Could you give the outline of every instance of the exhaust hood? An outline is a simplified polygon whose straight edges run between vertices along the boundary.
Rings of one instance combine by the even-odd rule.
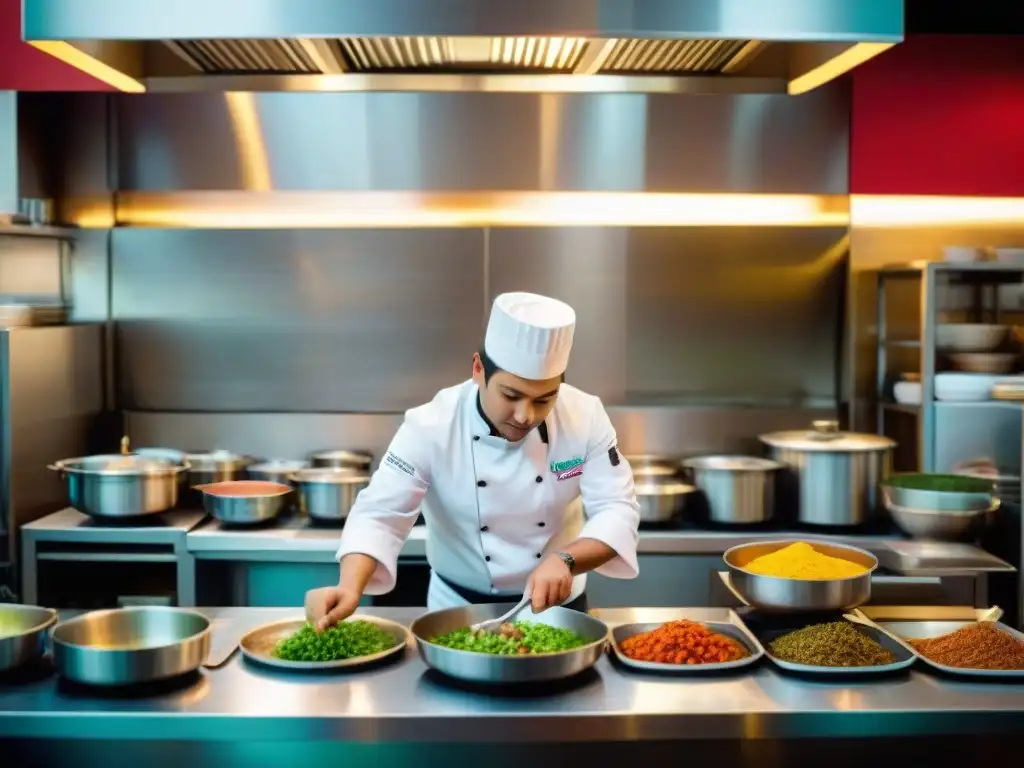
[[[23,0],[23,38],[37,47],[124,91],[439,91],[695,93],[802,93],[834,78],[903,39],[903,0],[518,0],[178,0],[162,3],[133,0]]]

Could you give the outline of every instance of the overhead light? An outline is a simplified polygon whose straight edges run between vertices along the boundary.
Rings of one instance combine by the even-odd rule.
[[[852,195],[850,199],[850,218],[855,227],[897,228],[923,226],[1000,226],[1005,225],[1024,226],[1024,198],[1012,197],[922,196],[887,195]]]

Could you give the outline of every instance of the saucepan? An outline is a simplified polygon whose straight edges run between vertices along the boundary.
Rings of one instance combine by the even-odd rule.
[[[324,467],[320,468],[314,467],[297,471],[290,478],[297,488],[300,512],[311,518],[323,521],[338,522],[346,519],[360,491],[369,485],[370,476],[362,470],[343,469]]]
[[[60,473],[66,479],[68,496],[71,506],[85,514],[97,517],[133,517],[159,513],[173,508],[178,503],[179,479],[189,468],[188,464],[174,464],[169,461],[134,455],[108,454],[61,460],[48,467]]]

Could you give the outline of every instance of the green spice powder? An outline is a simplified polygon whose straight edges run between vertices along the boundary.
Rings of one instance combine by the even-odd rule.
[[[784,661],[812,666],[833,667],[855,667],[882,666],[894,663],[896,659],[891,652],[847,622],[832,622],[807,627],[781,636],[770,643],[769,648],[772,654]]]

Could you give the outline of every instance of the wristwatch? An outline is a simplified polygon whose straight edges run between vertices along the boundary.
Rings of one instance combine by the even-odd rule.
[[[576,564],[574,557],[570,554],[565,552],[556,552],[555,554],[563,561],[571,573],[573,572]]]

